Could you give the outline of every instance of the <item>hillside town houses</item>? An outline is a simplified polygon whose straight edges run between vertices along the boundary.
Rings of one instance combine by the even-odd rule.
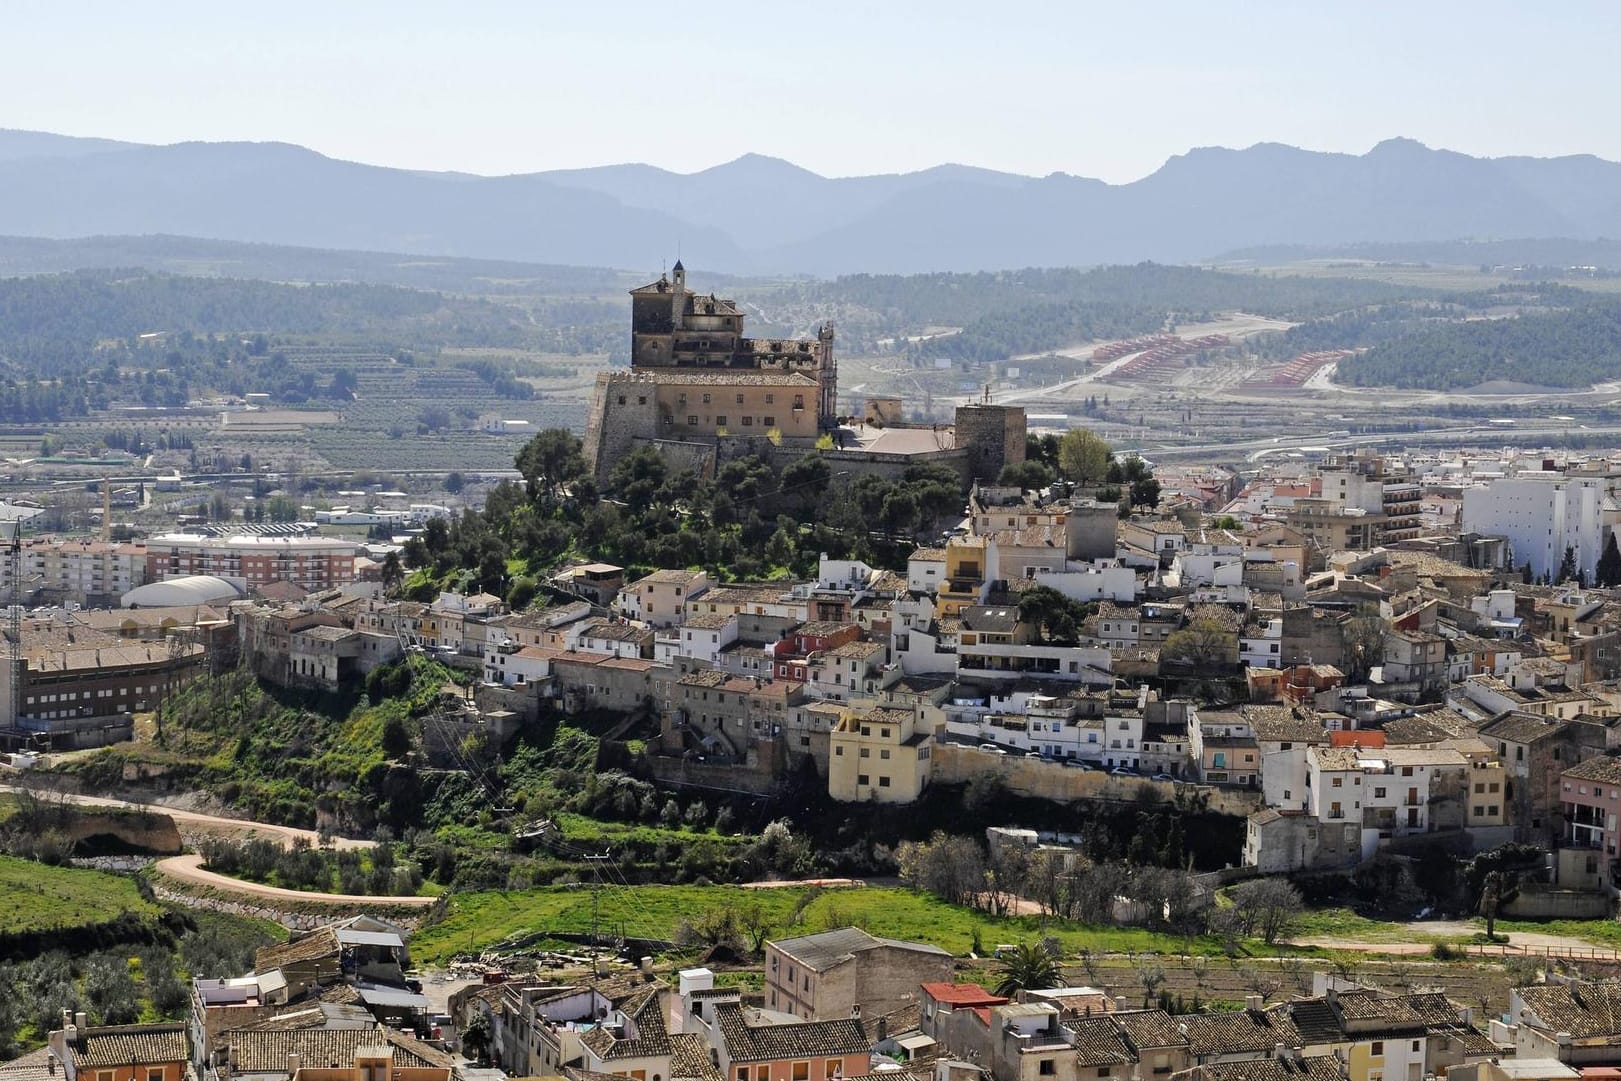
[[[20,626],[19,687],[0,732],[11,748],[92,746],[127,737],[133,712],[158,708],[186,680],[241,664],[266,681],[314,693],[349,694],[373,672],[417,654],[460,673],[439,699],[451,742],[478,728],[496,744],[548,710],[590,715],[609,739],[643,733],[640,766],[663,783],[762,793],[813,774],[836,802],[909,804],[932,787],[989,778],[1031,799],[1191,802],[1245,818],[1241,874],[1350,869],[1378,855],[1433,844],[1481,852],[1515,840],[1546,849],[1549,886],[1608,911],[1621,877],[1621,597],[1593,581],[1621,513],[1621,466],[1575,459],[1428,461],[1357,453],[1310,467],[1285,462],[1246,478],[1207,468],[1165,476],[1161,507],[1129,518],[1083,494],[975,485],[958,525],[912,553],[903,572],[825,556],[807,581],[723,582],[697,570],[632,571],[597,562],[563,569],[522,612],[488,593],[390,597],[358,550],[319,567],[272,542],[261,564],[198,569],[136,548],[36,539],[22,567],[47,581]],[[964,981],[952,957],[933,947],[833,928],[764,943],[757,991],[719,983],[701,966],[667,982],[642,968],[473,983],[450,997],[448,1029],[480,1022],[490,1064],[509,1075],[697,1081],[1112,1081],[1396,1081],[1576,1081],[1589,1066],[1621,1066],[1621,1005],[1612,987],[1551,973],[1546,984],[1514,989],[1508,1014],[1488,1020],[1437,992],[1388,993],[1325,974],[1283,1003],[1251,995],[1240,1011],[1179,1014],[1084,986],[1002,995]],[[41,1077],[129,1067],[133,1079],[252,1075],[270,1081],[444,1081],[491,1077],[455,1054],[410,978],[403,930],[365,917],[261,950],[252,974],[194,982],[189,1024],[96,1027],[69,1013],[52,1034]],[[1064,836],[998,826],[990,842],[1064,850]],[[1526,530],[1533,513],[1558,535],[1556,558]]]
[[[651,965],[590,961],[572,974],[490,972],[489,978],[464,982],[438,1007],[410,977],[409,935],[398,925],[364,915],[308,930],[257,951],[250,973],[191,980],[189,1017],[179,1023],[88,1025],[85,1014],[65,1010],[43,1049],[0,1066],[15,1081],[62,1076],[137,1081],[254,1077],[266,1081],[497,1081],[505,1077],[550,1077],[573,1081],[851,1081],[862,1078],[914,1081],[1102,1081],[1153,1076],[1175,1081],[1391,1081],[1456,1077],[1462,1081],[1576,1081],[1621,1064],[1621,1005],[1613,985],[1551,974],[1545,983],[1510,988],[1508,1012],[1491,1018],[1437,990],[1384,990],[1318,971],[1280,1002],[1250,992],[1238,1010],[1180,1013],[1081,984],[1000,994],[965,979],[955,958],[941,949],[842,927],[765,942],[753,983],[721,983],[711,969],[694,965],[663,976]]]
[[[1357,451],[1310,466],[1284,460],[1242,477],[1213,468],[1162,472],[1165,497],[1156,511],[1125,517],[1086,494],[974,485],[959,525],[911,554],[903,573],[824,556],[809,581],[723,582],[697,570],[634,572],[597,562],[562,569],[528,610],[512,613],[499,596],[445,592],[427,601],[387,597],[372,573],[383,553],[345,548],[340,569],[317,537],[157,539],[135,546],[32,540],[26,565],[63,604],[34,610],[24,625],[24,690],[0,729],[12,745],[87,746],[128,737],[128,719],[195,675],[238,663],[284,685],[334,693],[415,651],[463,671],[472,688],[453,704],[467,722],[502,736],[546,708],[596,712],[652,727],[645,766],[660,781],[763,792],[812,767],[837,801],[907,803],[935,785],[991,774],[1016,793],[1058,800],[1208,793],[1224,812],[1247,815],[1244,863],[1264,871],[1345,867],[1424,837],[1482,850],[1511,839],[1550,845],[1557,884],[1606,891],[1621,879],[1608,756],[1621,751],[1621,599],[1591,583],[1621,514],[1621,463],[1511,453],[1494,459],[1400,457]],[[1524,532],[1527,514],[1554,523],[1556,562]],[[232,562],[215,576],[171,553],[187,546]],[[104,612],[78,606],[121,590],[124,608]]]

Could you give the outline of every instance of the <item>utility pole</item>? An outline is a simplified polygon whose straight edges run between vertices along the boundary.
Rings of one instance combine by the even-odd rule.
[[[599,974],[597,951],[600,892],[602,884],[601,868],[604,861],[610,860],[610,855],[606,852],[599,854],[588,854],[583,858],[592,868],[593,873],[592,888],[592,912],[590,938],[591,975],[594,980]]]

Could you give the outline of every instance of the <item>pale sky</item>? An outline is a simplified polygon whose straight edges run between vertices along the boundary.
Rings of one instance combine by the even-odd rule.
[[[903,171],[950,161],[1039,175],[1057,171],[1121,182],[1139,178],[1190,147],[1271,141],[1356,154],[1393,135],[1478,155],[1591,153],[1621,161],[1620,87],[1612,54],[1621,37],[1621,5],[1597,2],[1284,2],[849,0],[806,2],[457,2],[163,0],[154,4],[17,0],[6,5],[0,27],[0,126],[163,143],[187,140],[275,140],[302,144],[334,157],[390,166],[500,174],[638,160],[688,173],[752,151],[785,158],[828,176]]]

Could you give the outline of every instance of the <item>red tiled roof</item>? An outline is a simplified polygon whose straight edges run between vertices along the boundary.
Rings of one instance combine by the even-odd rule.
[[[1333,731],[1329,733],[1331,747],[1340,748],[1358,746],[1364,749],[1383,749],[1386,745],[1385,733],[1377,730],[1355,730],[1353,731]]]
[[[1005,1004],[1010,1000],[1005,997],[997,996],[978,984],[968,983],[922,983],[921,990],[937,1002],[957,1007],[984,1007]]]

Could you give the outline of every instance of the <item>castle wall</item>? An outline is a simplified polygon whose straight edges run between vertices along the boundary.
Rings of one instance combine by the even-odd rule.
[[[599,483],[604,482],[617,462],[632,451],[638,442],[658,439],[658,412],[656,386],[651,376],[633,371],[612,371],[599,374],[587,427],[584,448],[588,463]]]
[[[1025,412],[1022,407],[979,404],[958,407],[954,414],[955,445],[968,451],[970,478],[993,484],[1005,466],[1024,462],[1027,428]]]

